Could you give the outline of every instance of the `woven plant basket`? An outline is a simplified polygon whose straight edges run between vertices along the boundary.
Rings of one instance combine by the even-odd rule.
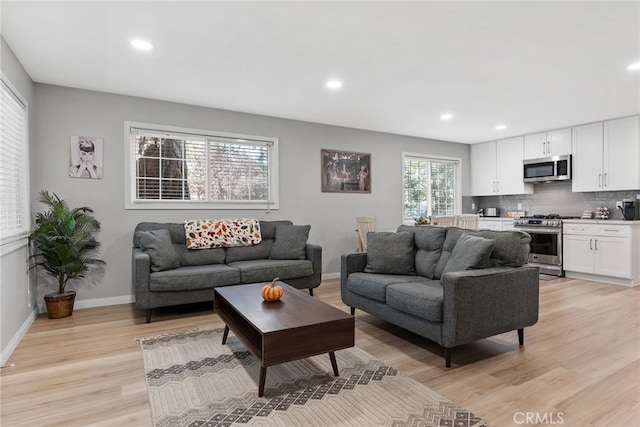
[[[71,316],[73,312],[74,303],[76,295],[76,291],[68,291],[61,294],[55,293],[46,294],[44,297],[49,318],[54,319],[62,318]]]

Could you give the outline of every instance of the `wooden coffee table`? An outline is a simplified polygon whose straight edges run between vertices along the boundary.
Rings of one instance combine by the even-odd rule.
[[[226,324],[221,344],[225,344],[230,328],[261,364],[258,395],[263,397],[267,367],[290,361],[325,353],[329,353],[334,375],[339,376],[334,351],[354,346],[354,317],[305,293],[282,282],[277,283],[283,287],[284,294],[279,302],[265,302],[261,296],[261,289],[267,283],[259,283],[215,288],[214,303],[214,310]]]

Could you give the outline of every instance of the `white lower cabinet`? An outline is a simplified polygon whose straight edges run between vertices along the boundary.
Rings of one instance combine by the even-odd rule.
[[[489,219],[485,218],[479,218],[478,229],[483,230],[504,231],[513,229],[513,219],[509,219],[493,218]]]
[[[640,275],[637,263],[632,262],[639,256],[639,234],[640,224],[596,224],[587,222],[583,223],[568,223],[563,223],[563,268],[567,277],[573,277],[631,286],[640,284]]]

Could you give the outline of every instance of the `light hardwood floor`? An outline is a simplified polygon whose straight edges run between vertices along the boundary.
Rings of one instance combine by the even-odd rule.
[[[519,349],[516,331],[453,349],[452,369],[445,369],[441,347],[360,311],[356,311],[356,345],[411,377],[488,420],[494,426],[550,425],[577,426],[640,426],[640,287],[629,288],[564,278],[541,282],[540,320],[535,326],[525,329],[525,346]],[[155,314],[151,324],[144,324],[144,312],[130,305],[75,310],[71,318],[51,320],[42,315],[38,317],[8,362],[16,365],[1,370],[1,426],[149,426],[151,422],[141,354],[136,338],[221,325],[220,319],[204,306],[163,310]],[[339,279],[325,281],[314,293],[317,297],[347,312],[339,296]]]

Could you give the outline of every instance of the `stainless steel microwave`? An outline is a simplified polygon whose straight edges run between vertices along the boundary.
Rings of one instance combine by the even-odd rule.
[[[563,155],[545,158],[531,159],[524,160],[523,164],[524,172],[524,182],[535,183],[557,181],[566,181],[572,179],[572,155]]]

